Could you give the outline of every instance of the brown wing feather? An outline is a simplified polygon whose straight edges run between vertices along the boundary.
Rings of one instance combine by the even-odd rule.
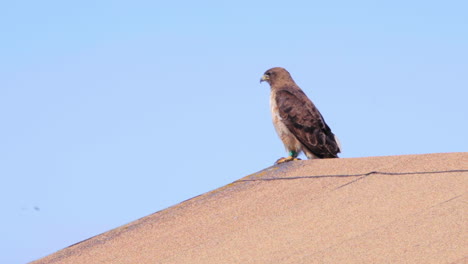
[[[315,155],[320,158],[336,158],[340,150],[333,134],[320,113],[315,106],[300,89],[290,89],[286,90],[278,90],[276,98],[280,116],[287,127],[306,148]]]

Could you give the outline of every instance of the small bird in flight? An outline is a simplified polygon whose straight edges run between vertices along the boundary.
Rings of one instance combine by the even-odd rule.
[[[277,133],[289,153],[289,157],[277,159],[276,164],[296,160],[300,160],[296,157],[303,151],[308,159],[319,158],[338,158],[337,154],[340,153],[341,149],[338,139],[332,132],[317,108],[296,83],[295,83],[290,74],[286,69],[279,67],[268,69],[261,78],[260,82],[266,81],[270,86],[271,90],[270,99],[270,107],[274,126]]]

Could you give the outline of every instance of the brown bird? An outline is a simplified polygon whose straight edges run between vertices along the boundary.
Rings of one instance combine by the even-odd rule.
[[[279,67],[269,69],[265,72],[260,81],[261,82],[265,81],[269,83],[271,88],[270,103],[271,112],[274,126],[278,135],[289,153],[289,157],[285,158],[281,158],[276,161],[277,164],[294,160],[298,160],[297,156],[303,151],[308,159],[319,158],[338,158],[337,154],[340,153],[341,149],[338,139],[332,132],[317,108],[294,81],[289,73],[286,69]]]

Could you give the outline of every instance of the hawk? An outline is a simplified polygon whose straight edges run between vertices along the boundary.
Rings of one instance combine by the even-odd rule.
[[[298,160],[297,156],[303,151],[308,159],[319,158],[338,158],[337,154],[341,151],[339,142],[337,138],[332,132],[319,111],[312,102],[294,81],[289,73],[286,69],[279,67],[268,69],[261,78],[260,82],[267,81],[271,87],[270,102],[270,107],[274,126],[277,133],[289,153],[289,157],[277,159],[276,164],[294,160]]]

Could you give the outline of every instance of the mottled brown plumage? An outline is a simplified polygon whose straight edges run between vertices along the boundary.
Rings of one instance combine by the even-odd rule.
[[[284,68],[276,67],[266,71],[261,80],[269,83],[271,88],[270,103],[273,123],[277,132],[290,156],[276,161],[279,163],[296,159],[301,150],[309,158],[337,158],[340,151],[340,147],[337,139],[314,104],[296,84],[288,72]]]

